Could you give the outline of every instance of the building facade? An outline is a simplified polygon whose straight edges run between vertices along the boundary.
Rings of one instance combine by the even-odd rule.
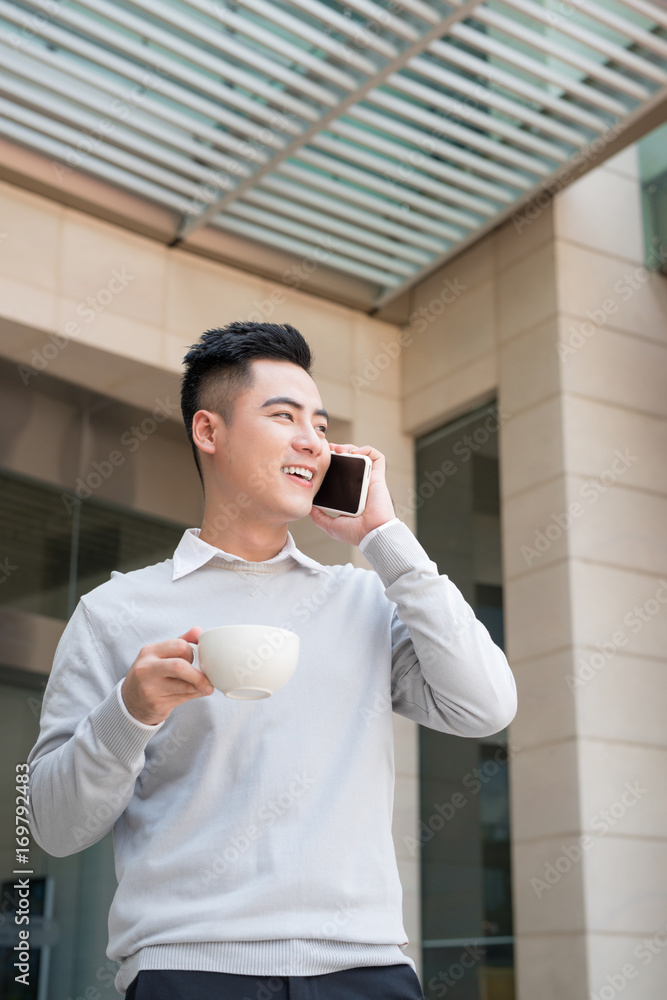
[[[332,416],[329,439],[375,445],[386,457],[388,484],[396,509],[506,651],[519,691],[519,711],[508,731],[484,741],[468,741],[427,731],[395,714],[396,774],[394,833],[410,946],[427,998],[453,996],[460,1000],[613,1000],[658,1000],[663,996],[667,957],[667,819],[664,798],[667,618],[667,279],[660,271],[661,244],[643,216],[642,169],[661,177],[655,157],[633,145],[552,198],[532,204],[424,280],[384,320],[155,241],[13,185],[1,183],[0,304],[3,536],[0,619],[5,640],[1,659],[2,804],[12,802],[15,773],[36,739],[40,702],[56,643],[79,597],[107,578],[112,568],[128,570],[169,556],[185,527],[200,524],[203,502],[178,403],[182,357],[204,330],[246,317],[295,324],[312,346],[319,393]],[[58,860],[30,848],[42,891],[40,998],[114,997],[113,968],[105,956],[107,906],[115,884],[109,836],[82,854]],[[325,537],[308,521],[290,528],[299,547],[322,562],[368,565],[360,552]],[[0,948],[11,948],[14,827],[4,822],[0,834]]]

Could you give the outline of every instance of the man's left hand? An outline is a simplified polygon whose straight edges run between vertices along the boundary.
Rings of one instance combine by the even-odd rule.
[[[366,454],[372,459],[372,466],[365,508],[362,514],[357,517],[343,515],[332,517],[317,507],[311,507],[310,517],[315,524],[336,540],[357,545],[372,530],[396,516],[385,478],[386,464],[384,455],[376,449],[370,446],[357,447],[351,444],[339,445],[330,443],[331,452]]]

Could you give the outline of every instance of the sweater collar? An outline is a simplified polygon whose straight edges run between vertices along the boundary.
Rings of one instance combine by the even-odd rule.
[[[231,564],[228,568],[250,570],[254,568],[263,572],[281,571],[294,565],[300,564],[313,572],[331,573],[331,568],[323,565],[307,556],[298,549],[290,532],[287,532],[287,541],[282,550],[270,559],[258,562],[249,562],[236,555],[225,551],[199,538],[201,528],[191,527],[185,530],[174,553],[172,581],[182,577],[215,559],[221,559]]]

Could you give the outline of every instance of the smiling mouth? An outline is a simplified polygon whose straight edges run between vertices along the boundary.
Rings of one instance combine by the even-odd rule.
[[[283,472],[284,479],[290,479],[299,486],[301,486],[305,489],[312,490],[313,486],[313,480],[304,479],[292,472]]]
[[[295,473],[287,473],[281,472],[285,477],[308,489],[312,489],[314,477],[312,479],[308,480],[302,477]]]

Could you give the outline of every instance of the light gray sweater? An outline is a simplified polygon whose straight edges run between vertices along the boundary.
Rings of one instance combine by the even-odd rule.
[[[394,787],[393,711],[430,728],[466,737],[492,735],[511,723],[517,707],[515,682],[506,658],[453,583],[436,566],[407,526],[396,519],[367,534],[360,546],[373,570],[346,565],[325,566],[299,552],[290,533],[285,548],[270,560],[253,564],[203,542],[196,527],[186,530],[172,558],[130,573],[112,572],[110,579],[81,598],[60,639],[43,701],[40,737],[30,754],[31,826],[35,840],[47,852],[61,858],[96,843],[112,828],[118,885],[109,915],[109,958],[121,963],[115,986],[123,993],[140,969],[193,969],[253,975],[316,975],[351,967],[414,962],[400,950],[408,943],[402,920],[402,895],[391,831]],[[231,700],[219,692],[178,705],[164,722],[152,727],[132,718],[123,703],[119,687],[142,646],[181,635],[194,624],[207,628],[238,623],[263,623],[294,630],[300,635],[299,663],[288,685],[263,701]]]

